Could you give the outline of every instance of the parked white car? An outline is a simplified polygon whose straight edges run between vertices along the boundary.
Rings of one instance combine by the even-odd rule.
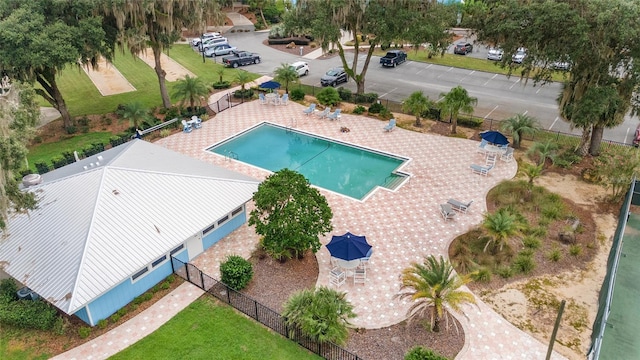
[[[502,60],[504,51],[502,49],[498,48],[490,48],[488,52],[487,59],[490,60],[496,61],[500,61]]]
[[[194,46],[199,46],[202,41],[206,41],[206,40],[214,38],[220,38],[221,34],[217,32],[211,32],[209,33],[205,33],[200,37],[199,37],[192,39],[191,44]]]
[[[221,37],[217,38],[213,38],[203,41],[201,45],[200,44],[201,51],[205,51],[208,49],[213,48],[220,45],[227,44],[228,44],[228,42],[227,38]]]
[[[518,48],[518,50],[512,56],[512,62],[520,64],[522,63],[527,55],[526,50],[525,48]]]
[[[308,75],[309,71],[309,67],[307,63],[302,61],[298,61],[300,62],[295,62],[291,64],[290,63],[290,67],[294,69],[297,72],[298,76],[303,76]]]
[[[204,55],[208,57],[227,55],[236,50],[237,50],[237,48],[228,44],[222,44],[211,48],[207,48],[204,52]]]

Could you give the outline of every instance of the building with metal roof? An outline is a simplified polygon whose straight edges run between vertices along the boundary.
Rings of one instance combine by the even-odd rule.
[[[10,215],[6,232],[0,240],[0,269],[28,287],[65,313],[76,315],[91,325],[107,317],[162,280],[172,272],[170,259],[172,255],[186,262],[194,257],[246,222],[246,204],[257,190],[259,182],[255,179],[172,151],[142,140],[134,140],[42,175],[42,182],[25,189],[36,193],[38,208],[25,213],[14,213]]]

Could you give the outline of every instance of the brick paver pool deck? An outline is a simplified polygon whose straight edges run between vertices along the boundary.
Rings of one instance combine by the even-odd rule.
[[[237,171],[261,180],[270,175],[267,171],[205,151],[208,147],[261,122],[267,121],[337,140],[411,158],[410,163],[401,170],[412,175],[409,181],[395,191],[379,189],[363,202],[321,189],[333,211],[333,232],[322,238],[321,242],[326,245],[333,234],[353,233],[366,236],[374,251],[367,273],[367,283],[354,285],[350,280],[339,289],[346,292],[358,315],[353,321],[355,326],[372,329],[385,327],[403,321],[409,304],[393,298],[398,291],[401,270],[431,254],[447,256],[448,246],[455,237],[466,232],[481,223],[486,207],[485,198],[488,191],[501,181],[515,176],[517,164],[499,161],[487,177],[471,173],[469,166],[474,163],[484,163],[484,156],[476,152],[478,141],[420,133],[399,128],[391,132],[384,132],[383,128],[388,122],[344,113],[338,122],[302,114],[304,106],[291,101],[287,106],[261,105],[257,100],[223,111],[190,133],[181,133],[159,140],[157,144],[219,166]],[[465,306],[466,316],[455,315],[463,326],[465,334],[465,346],[456,359],[472,360],[497,359],[545,359],[546,345],[512,325],[477,298],[478,306]],[[248,258],[258,242],[258,235],[246,224],[195,259],[194,264],[213,277],[219,277],[219,263],[229,254],[237,254]],[[467,214],[458,214],[455,220],[444,221],[439,212],[439,205],[452,197],[464,201],[475,200]],[[108,339],[110,333],[83,346],[96,350],[91,357],[77,348],[58,357],[62,359],[93,359],[104,358],[96,348],[118,340]],[[329,285],[329,252],[323,247],[316,255],[319,265],[318,285]],[[148,321],[137,325],[126,323],[112,332],[122,335],[121,328],[144,326],[149,330],[153,327],[149,322],[165,322],[168,314],[161,319],[147,316]],[[126,340],[128,344],[146,335],[132,330]],[[189,300],[202,291],[198,288],[184,284],[189,290]],[[349,132],[339,132],[342,126],[349,127]],[[563,359],[559,354],[554,353],[552,359]]]

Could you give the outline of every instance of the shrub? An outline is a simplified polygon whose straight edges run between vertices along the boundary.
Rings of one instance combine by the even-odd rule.
[[[341,87],[337,89],[339,95],[342,101],[346,101],[347,102],[351,101],[352,95],[351,89],[350,91],[349,89],[342,87]]]
[[[561,249],[555,249],[551,250],[547,255],[547,257],[550,261],[557,262],[562,258],[562,254],[560,250]]]
[[[106,319],[103,319],[98,321],[97,326],[98,328],[103,329],[107,327],[108,323]]]
[[[52,328],[57,318],[57,311],[47,303],[39,300],[19,300],[15,301],[8,301],[0,306],[0,323],[26,329],[33,329],[48,330]]]
[[[75,134],[77,132],[77,128],[74,126],[73,125],[66,127],[65,130],[67,134],[72,135],[70,134]]]
[[[60,335],[60,336],[65,334],[69,326],[69,322],[65,319],[61,317],[57,317],[52,328],[52,330],[56,335]]]
[[[54,169],[57,169],[67,165],[67,161],[63,156],[59,155],[60,156],[55,156],[55,157],[51,159]]]
[[[164,138],[170,135],[171,133],[172,132],[168,129],[163,129],[160,131],[160,135],[163,139]]]
[[[234,97],[236,98],[240,98],[249,99],[253,97],[254,92],[252,89],[248,89],[242,90],[243,89],[239,89],[234,92]]]
[[[293,101],[298,101],[303,100],[305,96],[305,92],[301,89],[294,89],[290,91],[290,96]]]
[[[122,308],[120,309],[115,313],[121,317],[126,315],[128,311],[126,308]]]
[[[538,249],[541,245],[541,241],[537,237],[531,236],[526,236],[523,240],[523,242],[524,246],[530,249]]]
[[[5,302],[13,301],[17,300],[17,296],[16,292],[18,291],[18,286],[14,279],[8,278],[9,279],[4,279],[0,281],[0,303]]]
[[[317,93],[316,97],[319,103],[326,106],[334,106],[338,104],[341,100],[340,96],[335,88],[331,87],[325,87]]]
[[[231,255],[220,265],[221,279],[222,282],[235,290],[240,290],[246,287],[253,275],[252,263],[237,255]]]
[[[582,246],[578,244],[574,244],[576,245],[570,245],[569,250],[569,254],[575,257],[579,256],[582,252]]]
[[[485,282],[490,282],[492,273],[491,270],[485,267],[482,267],[473,273],[472,272],[472,277],[474,281]]]
[[[405,355],[404,360],[447,360],[447,358],[430,349],[425,348],[420,346],[416,346],[409,350]]]
[[[90,121],[88,118],[88,117],[85,116],[77,120],[78,125],[83,126],[88,126]]]
[[[368,112],[372,114],[380,113],[381,111],[385,109],[385,107],[380,103],[374,103],[369,107]]]
[[[160,289],[163,290],[168,290],[171,286],[171,284],[167,281],[165,281],[160,284]]]
[[[112,119],[109,117],[105,115],[104,114],[101,118],[100,123],[103,125],[111,125],[112,123]]]
[[[120,319],[122,316],[117,313],[115,314],[114,314],[110,317],[110,321],[113,323],[117,323]]]
[[[512,265],[515,271],[526,274],[530,273],[536,266],[534,259],[530,256],[519,254],[514,261]]]
[[[506,266],[501,266],[494,271],[503,278],[507,279],[512,277],[514,275],[514,271],[513,268]]]
[[[136,305],[152,299],[153,295],[153,293],[151,292],[147,292],[133,299],[132,304]]]
[[[91,328],[86,326],[78,329],[78,333],[80,337],[80,338],[84,339],[88,337],[91,333]]]
[[[34,164],[39,175],[40,174],[44,174],[50,171],[51,170],[49,165],[47,163],[43,162],[37,162]]]
[[[362,106],[359,105],[355,107],[353,111],[354,114],[363,114],[366,110],[366,108]]]
[[[355,94],[353,95],[355,104],[356,103],[366,103],[371,104],[377,101],[379,97],[380,96],[376,93],[365,93],[363,94]]]
[[[224,82],[217,82],[213,83],[212,87],[215,89],[226,89],[230,87],[231,86],[230,82],[226,81],[222,81]]]
[[[67,165],[68,164],[75,162],[75,156],[73,152],[66,151],[68,152],[62,152],[62,157],[64,157],[66,161]]]
[[[178,116],[180,113],[179,107],[173,106],[166,110],[165,115],[165,119],[169,119],[168,120],[178,117]]]
[[[175,275],[171,274],[172,275],[167,276],[166,281],[171,284],[174,282],[175,282],[176,278]]]

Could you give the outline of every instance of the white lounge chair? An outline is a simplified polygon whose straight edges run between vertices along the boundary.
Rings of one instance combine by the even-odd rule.
[[[466,213],[468,209],[471,205],[473,202],[473,200],[469,201],[468,203],[464,203],[455,199],[450,198],[447,202],[451,207],[454,210],[458,211],[462,213]]]
[[[473,164],[470,166],[473,173],[479,174],[483,176],[487,176],[488,174],[492,169],[495,165],[493,164],[487,165],[483,165]]]
[[[484,139],[483,138],[478,146],[478,152],[483,154],[487,153],[487,151],[485,147],[489,144],[487,140]]]
[[[443,215],[444,220],[454,219],[456,215],[456,213],[452,208],[450,204],[440,204],[440,210],[442,217]]]
[[[502,160],[506,162],[511,162],[513,159],[514,149],[510,147],[506,149],[505,154],[504,152],[501,156],[501,160]]]
[[[341,114],[341,109],[337,109],[333,112],[328,114],[327,117],[330,120],[336,120],[340,118]]]
[[[320,119],[324,118],[330,113],[331,109],[330,107],[326,107],[322,112],[318,112],[317,115]]]
[[[281,95],[283,96],[279,99],[279,104],[281,105],[285,105],[285,107],[288,103],[288,94],[284,93],[286,94]]]
[[[303,113],[308,116],[309,115],[313,113],[315,109],[316,105],[315,103],[311,103],[308,108],[303,110]]]
[[[396,124],[396,119],[392,118],[389,122],[384,128],[385,131],[388,132],[392,131],[395,128]]]
[[[265,96],[264,93],[259,93],[259,96],[260,104],[264,105],[268,104],[268,101]]]

